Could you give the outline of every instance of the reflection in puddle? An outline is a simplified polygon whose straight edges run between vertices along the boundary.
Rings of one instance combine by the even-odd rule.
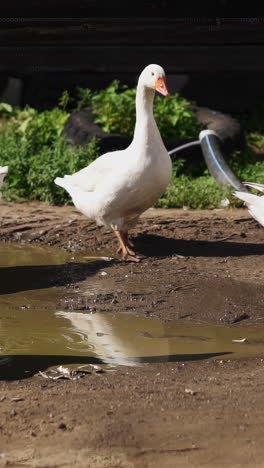
[[[139,361],[148,361],[152,357],[165,356],[169,362],[171,356],[194,356],[203,355],[227,353],[232,353],[233,357],[255,356],[264,353],[263,327],[242,329],[233,327],[213,325],[203,325],[180,321],[163,322],[156,318],[149,318],[131,315],[99,314],[85,314],[77,312],[57,312],[56,317],[67,321],[65,331],[75,336],[75,340],[68,344],[68,348],[73,354],[80,353],[85,353],[92,349],[96,355],[106,362],[127,365]],[[246,341],[241,341],[246,337]]]
[[[238,357],[257,356],[264,354],[263,327],[245,329],[233,327],[193,324],[178,321],[165,323],[156,318],[148,318],[125,314],[97,313],[93,314],[46,310],[21,310],[1,308],[0,317],[0,364],[4,365],[7,361],[1,361],[1,357],[14,356],[20,356],[20,362],[27,356],[34,356],[35,362],[38,356],[42,356],[39,366],[45,357],[48,365],[74,362],[79,363],[87,362],[102,363],[113,365],[137,365],[148,362],[193,360],[221,356],[228,353],[228,358]],[[238,342],[246,337],[246,341]]]
[[[64,267],[73,258],[68,253],[40,247],[6,245],[0,247],[0,269],[2,287],[6,280],[7,293],[1,289],[0,304],[0,378],[20,378],[32,375],[39,370],[43,370],[52,365],[75,363],[105,363],[112,366],[121,365],[138,365],[149,362],[197,360],[212,357],[238,357],[259,356],[264,354],[263,326],[245,328],[232,326],[201,325],[182,320],[165,322],[155,318],[138,316],[134,314],[82,313],[75,311],[56,311],[54,306],[55,300],[64,295],[63,282],[52,286],[54,268]],[[42,279],[37,276],[36,281],[41,282],[34,284],[37,268],[45,268],[50,267],[48,271],[44,270]],[[29,282],[27,275],[31,271],[26,269],[33,264],[34,272]],[[17,275],[21,268],[25,268],[19,282]],[[77,264],[82,262],[82,257],[73,259]],[[92,283],[92,274],[90,278],[91,287],[96,288],[96,282]],[[108,290],[112,287],[109,282],[103,283]],[[90,270],[84,269],[84,278]],[[87,294],[93,290],[88,288]],[[88,266],[81,264],[82,268]]]

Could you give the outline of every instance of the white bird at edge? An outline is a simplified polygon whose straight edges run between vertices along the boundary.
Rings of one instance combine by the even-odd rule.
[[[8,172],[8,166],[0,166],[0,190],[3,183],[3,181],[5,177]],[[2,197],[1,191],[0,194],[0,201]]]
[[[263,226],[264,226],[264,196],[258,196],[254,194],[243,192],[237,191],[233,193],[236,197],[244,201],[248,208],[249,213]],[[264,192],[264,185],[256,183],[250,182],[243,182],[243,184],[250,187],[258,190],[262,192]]]
[[[153,102],[156,90],[165,96],[169,95],[165,82],[165,73],[162,67],[153,63],[144,69],[139,77],[136,95],[136,123],[132,143],[124,150],[111,152],[104,154],[82,170],[72,175],[66,175],[62,178],[57,177],[54,182],[68,191],[76,208],[86,216],[95,220],[97,224],[111,227],[119,242],[118,253],[122,253],[123,259],[136,262],[140,261],[131,248],[128,239],[128,230],[136,224],[140,215],[154,204],[163,193],[170,179],[172,167],[171,159],[164,145],[153,115]]]

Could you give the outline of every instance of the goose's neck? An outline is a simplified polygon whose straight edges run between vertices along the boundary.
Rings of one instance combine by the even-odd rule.
[[[139,83],[137,88],[136,99],[136,122],[134,136],[134,142],[139,141],[143,142],[147,137],[150,131],[155,131],[156,125],[153,114],[153,103],[155,94],[155,90],[149,88]]]

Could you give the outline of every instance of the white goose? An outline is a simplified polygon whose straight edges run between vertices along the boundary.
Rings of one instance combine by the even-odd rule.
[[[4,178],[8,172],[8,166],[0,166],[0,188],[1,190],[1,187],[3,183]],[[2,198],[2,194],[0,190],[0,199],[1,200]]]
[[[249,213],[263,226],[264,226],[264,196],[258,196],[254,194],[236,191],[234,195],[245,202],[248,208]],[[243,184],[252,188],[254,188],[262,192],[264,192],[264,185],[250,182],[244,182]]]
[[[167,97],[168,93],[165,82],[165,72],[161,66],[153,64],[147,66],[141,73],[138,82],[136,97],[136,122],[133,141],[125,150],[106,153],[85,168],[74,174],[55,179],[55,183],[68,191],[76,208],[88,217],[94,219],[98,225],[103,225],[111,227],[119,242],[118,252],[122,252],[123,259],[133,261],[139,261],[134,252],[130,249],[128,241],[128,230],[137,222],[140,215],[155,203],[164,191],[170,179],[172,166],[170,157],[163,143],[153,115],[153,101],[156,90]]]

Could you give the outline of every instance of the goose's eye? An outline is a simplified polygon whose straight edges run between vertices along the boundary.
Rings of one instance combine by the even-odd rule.
[[[154,76],[154,72],[151,72],[151,75]]]

